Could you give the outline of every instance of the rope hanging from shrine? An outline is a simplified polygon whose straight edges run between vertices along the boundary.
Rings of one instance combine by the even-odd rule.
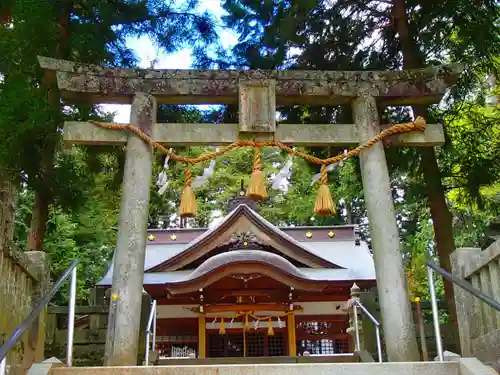
[[[175,153],[154,140],[137,127],[130,124],[107,123],[95,121],[90,122],[95,125],[107,129],[126,131],[132,132],[142,139],[152,147],[157,149],[166,155],[168,159],[184,163],[188,166],[185,171],[185,185],[182,192],[180,206],[180,217],[193,217],[196,213],[196,198],[192,183],[192,176],[190,166],[211,160],[210,166],[213,170],[213,163],[216,158],[238,148],[254,148],[253,168],[249,187],[246,195],[255,200],[265,200],[268,196],[266,188],[265,177],[261,167],[261,149],[267,147],[273,147],[284,151],[291,155],[321,166],[319,181],[320,185],[318,189],[314,209],[315,213],[321,216],[328,216],[335,213],[335,205],[328,184],[328,171],[331,166],[352,157],[357,156],[364,150],[369,148],[391,135],[417,131],[421,132],[425,131],[427,125],[425,119],[418,116],[414,122],[393,125],[382,131],[374,137],[345,153],[323,159],[316,157],[295,149],[279,141],[267,141],[259,142],[251,140],[239,140],[217,150],[197,157],[186,157]]]
[[[296,311],[290,311],[280,314],[261,316],[255,314],[249,311],[250,312],[241,312],[232,316],[222,315],[208,315],[201,313],[198,315],[204,316],[206,320],[212,319],[211,325],[215,328],[216,324],[219,323],[219,334],[223,335],[226,334],[226,323],[229,322],[227,328],[232,330],[234,321],[237,319],[242,318],[244,323],[242,331],[247,332],[251,330],[250,324],[250,320],[252,320],[253,327],[256,331],[259,327],[260,322],[267,322],[267,332],[268,336],[274,336],[273,320],[277,320],[279,328],[284,328],[284,319],[290,315],[294,315]]]

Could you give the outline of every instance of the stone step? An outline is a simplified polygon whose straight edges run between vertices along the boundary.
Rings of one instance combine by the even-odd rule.
[[[264,364],[242,365],[202,365],[182,366],[176,365],[168,366],[104,367],[91,367],[53,368],[50,375],[303,375],[307,374],[316,375],[493,375],[489,372],[470,371],[468,367],[465,371],[460,371],[463,366],[461,362],[446,362],[382,363],[325,363],[303,364]],[[481,371],[487,367],[479,363]]]
[[[213,358],[191,359],[159,359],[156,365],[165,366],[173,366],[214,365],[235,365],[270,364],[285,364],[308,363],[345,363],[360,362],[358,355],[347,355],[323,356],[310,356],[288,357],[284,356],[276,357],[249,357],[243,358],[239,357],[229,358]]]

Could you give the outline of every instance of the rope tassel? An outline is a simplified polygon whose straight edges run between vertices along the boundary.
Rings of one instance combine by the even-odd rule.
[[[320,182],[321,184],[318,190],[314,209],[315,213],[321,216],[329,216],[335,213],[335,208],[331,193],[329,188],[327,184],[328,180],[327,170],[324,164],[321,167],[321,173]]]
[[[194,217],[196,213],[196,199],[194,191],[191,185],[191,171],[188,166],[185,173],[185,185],[182,192],[180,204],[180,217]]]
[[[221,320],[219,332],[220,335],[225,335],[226,331],[225,332],[225,327],[224,318],[221,318]]]
[[[248,314],[246,314],[245,317],[245,321],[243,330],[245,331],[249,331],[249,323]]]
[[[253,169],[252,173],[249,187],[246,195],[255,200],[264,200],[268,197],[266,189],[264,174],[261,170],[261,152],[260,147],[255,147],[254,159],[253,164]]]
[[[267,331],[268,336],[274,336],[274,332],[272,324],[272,320],[273,319],[269,318],[268,325],[268,333]]]

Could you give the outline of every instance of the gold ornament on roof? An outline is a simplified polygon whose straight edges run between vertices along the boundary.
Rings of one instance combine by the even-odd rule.
[[[177,237],[175,234],[172,234],[170,237],[171,240],[174,241],[178,238]]]
[[[336,234],[334,233],[336,232],[330,231],[328,234],[328,235],[330,238],[334,238]]]
[[[150,241],[154,241],[155,240],[155,236],[152,234],[151,233],[148,237],[149,242]]]
[[[312,232],[308,232],[304,235],[308,238],[312,238]]]

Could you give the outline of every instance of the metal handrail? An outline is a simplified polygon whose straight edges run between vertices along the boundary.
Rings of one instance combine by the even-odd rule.
[[[69,368],[72,364],[72,358],[73,340],[75,313],[76,291],[76,268],[79,263],[79,261],[75,259],[56,282],[50,291],[42,297],[40,301],[37,305],[18,327],[17,326],[12,335],[7,340],[0,348],[0,375],[5,375],[7,353],[15,346],[22,337],[23,333],[33,325],[43,310],[61,287],[65,280],[70,277],[69,303],[68,326],[67,351],[67,365]]]
[[[150,342],[151,328],[152,328],[153,337],[152,338],[152,351],[155,351],[156,343],[156,312],[157,300],[152,300],[151,307],[148,319],[146,330],[146,334],[145,357],[145,366],[149,366],[149,346]]]
[[[358,317],[357,310],[358,306],[362,311],[372,322],[375,326],[376,334],[377,348],[378,358],[378,362],[382,363],[382,353],[380,333],[380,323],[366,308],[358,299],[353,301],[353,315],[355,332],[356,348],[357,352],[361,350],[360,339]]]
[[[428,274],[429,290],[431,298],[431,303],[436,340],[436,344],[437,348],[439,361],[444,361],[443,347],[441,334],[440,331],[439,318],[436,293],[435,288],[433,271],[437,273],[449,281],[463,289],[498,311],[500,311],[500,303],[473,287],[470,283],[451,274],[438,266],[432,262],[425,260],[425,264],[427,267]]]
[[[439,267],[435,264],[427,260],[424,262],[427,266],[436,272],[449,281],[455,284],[479,299],[494,309],[500,312],[500,302],[493,299],[472,286],[472,284],[465,280],[459,278],[451,274],[445,270]]]

